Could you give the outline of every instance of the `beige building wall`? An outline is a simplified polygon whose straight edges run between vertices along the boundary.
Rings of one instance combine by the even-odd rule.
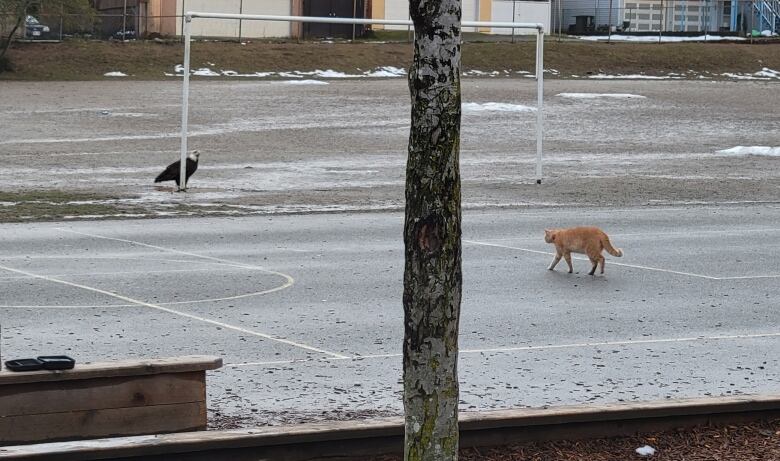
[[[283,21],[271,21],[208,19],[195,19],[192,24],[192,35],[196,37],[237,38],[257,38],[290,37],[292,29],[291,23]],[[167,0],[176,2],[176,9],[178,16],[188,11],[220,13],[231,13],[279,15],[292,15],[293,10],[292,5],[295,0]],[[176,24],[176,35],[183,34],[181,20]]]
[[[177,34],[176,0],[147,0],[146,3],[147,33],[158,33],[162,35],[172,36]]]
[[[511,21],[513,16],[512,0],[462,0],[462,21]],[[514,18],[516,22],[541,23],[545,24],[545,30],[549,31],[550,17],[550,1],[516,1]],[[408,10],[408,0],[373,0],[372,9],[372,19],[409,19]],[[500,29],[464,27],[464,32],[479,32],[495,34],[512,34],[511,29]],[[373,29],[406,30],[408,26],[373,26]],[[535,30],[522,30],[516,29],[515,34],[522,34],[527,33],[534,34]]]

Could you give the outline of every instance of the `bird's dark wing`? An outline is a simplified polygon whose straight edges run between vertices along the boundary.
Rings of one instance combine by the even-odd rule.
[[[155,178],[155,183],[164,181],[177,180],[179,179],[180,171],[180,161],[176,161],[168,166],[166,169]]]

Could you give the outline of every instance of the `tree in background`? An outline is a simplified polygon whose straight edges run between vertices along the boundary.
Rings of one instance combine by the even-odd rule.
[[[404,358],[405,461],[437,461],[456,460],[458,453],[458,415],[459,387],[457,374],[458,336],[462,283],[461,254],[461,211],[459,153],[461,110],[460,75],[461,51],[461,0],[410,0],[410,13],[415,29],[414,56],[409,75],[412,110],[406,177],[406,201],[404,234],[405,262],[403,301],[405,316]]]
[[[0,0],[0,20],[8,23],[10,32],[0,35],[0,72],[8,67],[6,55],[14,36],[24,24],[28,15],[37,16],[43,13],[63,15],[63,23],[70,25],[78,25],[91,24],[94,19],[94,12],[90,0],[35,0]]]

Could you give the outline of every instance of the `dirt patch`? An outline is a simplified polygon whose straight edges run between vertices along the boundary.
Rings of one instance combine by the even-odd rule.
[[[771,421],[721,427],[697,427],[689,430],[683,429],[626,437],[605,438],[576,441],[571,440],[528,443],[485,449],[465,448],[461,450],[459,460],[466,461],[623,461],[641,459],[649,459],[655,461],[713,461],[728,460],[751,461],[774,461],[780,459],[780,421]],[[655,449],[655,455],[643,457],[636,453],[636,449],[646,445]],[[400,461],[400,457],[376,457],[371,461]]]
[[[113,201],[113,197],[90,193],[52,190],[44,190],[42,191],[0,192],[0,222],[22,222],[84,218],[96,219],[134,217],[138,215],[139,209],[131,206],[107,203]]]
[[[581,76],[598,73],[664,75],[675,73],[692,76],[733,72],[753,73],[765,68],[780,69],[780,43],[761,44],[737,43],[670,43],[660,44],[557,41],[551,38],[545,46],[545,68],[557,70],[559,77]],[[165,73],[173,73],[175,66],[183,61],[183,45],[175,41],[151,41],[115,42],[70,40],[62,43],[16,43],[9,52],[14,71],[0,73],[0,80],[102,80],[106,72],[121,71],[130,79],[149,80],[166,79]],[[412,56],[412,47],[406,42],[381,43],[371,42],[342,43],[296,42],[251,42],[244,44],[232,42],[196,42],[192,48],[192,68],[207,67],[217,70],[231,70],[241,73],[298,71],[331,70],[354,74],[384,66],[407,68]],[[535,46],[533,41],[515,42],[472,42],[463,44],[463,70],[511,72],[534,70]]]

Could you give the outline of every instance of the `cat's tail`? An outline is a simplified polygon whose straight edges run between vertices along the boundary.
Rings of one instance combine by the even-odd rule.
[[[622,257],[623,255],[623,251],[619,248],[615,248],[612,246],[608,236],[604,235],[602,240],[602,244],[605,250],[610,254],[617,257]]]

